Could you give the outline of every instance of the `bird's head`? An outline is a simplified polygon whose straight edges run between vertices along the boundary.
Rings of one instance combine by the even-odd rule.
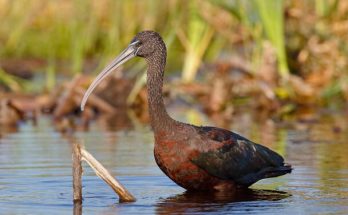
[[[153,54],[164,46],[164,43],[161,37],[157,32],[151,31],[144,31],[139,33],[133,38],[133,39],[129,45],[134,44],[134,48],[136,49],[135,55],[140,57],[147,58],[152,56]]]
[[[86,103],[89,96],[97,85],[107,76],[118,67],[132,58],[136,56],[142,57],[148,59],[153,56],[155,52],[161,49],[165,48],[164,42],[159,34],[153,31],[142,31],[135,36],[126,49],[109,64],[102,71],[95,79],[89,87],[85,93],[80,106],[82,111],[83,111]]]

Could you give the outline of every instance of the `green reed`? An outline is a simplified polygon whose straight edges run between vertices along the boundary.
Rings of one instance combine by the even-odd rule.
[[[285,46],[284,21],[284,13],[283,0],[270,1],[258,0],[252,0],[253,5],[258,12],[263,29],[268,38],[276,50],[276,52],[278,63],[278,71],[283,78],[289,75],[289,71],[287,61],[286,51]]]
[[[272,1],[262,0],[245,1],[241,0],[194,0],[190,1],[178,0],[131,0],[125,1],[103,0],[68,0],[56,1],[34,0],[18,1],[0,1],[0,19],[4,21],[0,26],[0,58],[31,58],[44,60],[46,64],[44,68],[39,70],[45,72],[47,89],[53,88],[56,83],[56,76],[62,74],[70,76],[84,72],[97,72],[122,50],[137,32],[150,29],[160,32],[169,47],[167,71],[180,71],[182,80],[189,83],[195,79],[202,62],[210,59],[216,59],[220,53],[229,54],[235,50],[257,69],[264,51],[262,46],[265,40],[269,40],[275,51],[277,59],[279,75],[284,79],[289,75],[288,57],[285,42],[286,38],[284,29],[286,4],[293,1],[276,0]],[[302,7],[309,7],[321,20],[320,26],[324,26],[325,35],[330,35],[330,21],[345,17],[345,10],[339,8],[340,0],[321,0],[315,1],[307,0],[311,4]],[[235,29],[242,29],[244,38],[237,47],[220,31],[202,15],[202,11],[217,6],[221,7],[221,12],[229,12],[234,18],[229,25],[231,34],[240,35]],[[341,82],[337,81],[332,83],[324,94],[329,96],[333,93],[341,92],[343,87],[337,88],[335,83],[344,86]],[[2,84],[14,85],[8,78],[3,70],[1,74]],[[137,71],[144,71],[144,64],[137,64]],[[339,54],[346,55],[344,42]],[[139,75],[138,82],[144,84],[143,78]],[[341,38],[336,37],[338,41],[346,41]],[[337,14],[340,9],[342,14]],[[298,47],[299,51],[304,47]]]

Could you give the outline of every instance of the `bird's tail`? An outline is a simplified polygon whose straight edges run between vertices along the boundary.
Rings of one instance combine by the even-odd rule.
[[[280,176],[289,173],[291,173],[293,168],[292,167],[292,166],[288,164],[284,164],[283,166],[268,168],[260,171],[258,174],[261,178],[259,180],[264,178],[268,178]]]
[[[254,183],[262,179],[274,177],[276,177],[287,174],[287,173],[291,173],[292,169],[293,169],[291,165],[287,164],[283,164],[283,166],[273,167],[269,167],[261,170],[255,174],[250,174],[243,177],[238,180],[237,179],[237,183],[242,185],[248,187]]]

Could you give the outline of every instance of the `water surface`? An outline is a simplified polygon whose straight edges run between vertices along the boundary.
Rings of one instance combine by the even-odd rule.
[[[133,203],[119,203],[116,195],[103,181],[98,178],[88,166],[84,164],[83,187],[83,214],[229,214],[233,213],[268,214],[346,214],[348,210],[348,141],[346,116],[325,114],[318,117],[313,121],[297,121],[285,126],[269,120],[258,122],[248,115],[243,115],[229,125],[230,128],[257,142],[260,142],[282,154],[295,168],[292,174],[281,177],[264,180],[255,184],[249,192],[234,195],[216,194],[188,193],[168,179],[158,168],[153,157],[153,139],[151,130],[148,126],[134,122],[125,128],[106,128],[98,121],[92,123],[88,132],[80,132],[74,133],[91,153],[111,171],[138,200]],[[0,214],[69,214],[73,213],[71,163],[71,145],[65,137],[54,130],[50,117],[40,117],[37,127],[28,123],[20,125],[16,133],[3,133],[0,140]],[[176,118],[189,121],[194,118],[196,122],[211,123],[203,115],[192,117],[192,112],[184,112],[190,114],[176,113]]]

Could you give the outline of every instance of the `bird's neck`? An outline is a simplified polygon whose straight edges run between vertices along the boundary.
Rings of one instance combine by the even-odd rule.
[[[169,129],[174,121],[168,114],[166,110],[164,105],[162,92],[164,71],[166,62],[166,54],[160,53],[155,54],[151,58],[147,59],[148,64],[147,79],[148,100],[149,104],[149,110],[151,125],[155,132],[158,132],[164,130]]]

